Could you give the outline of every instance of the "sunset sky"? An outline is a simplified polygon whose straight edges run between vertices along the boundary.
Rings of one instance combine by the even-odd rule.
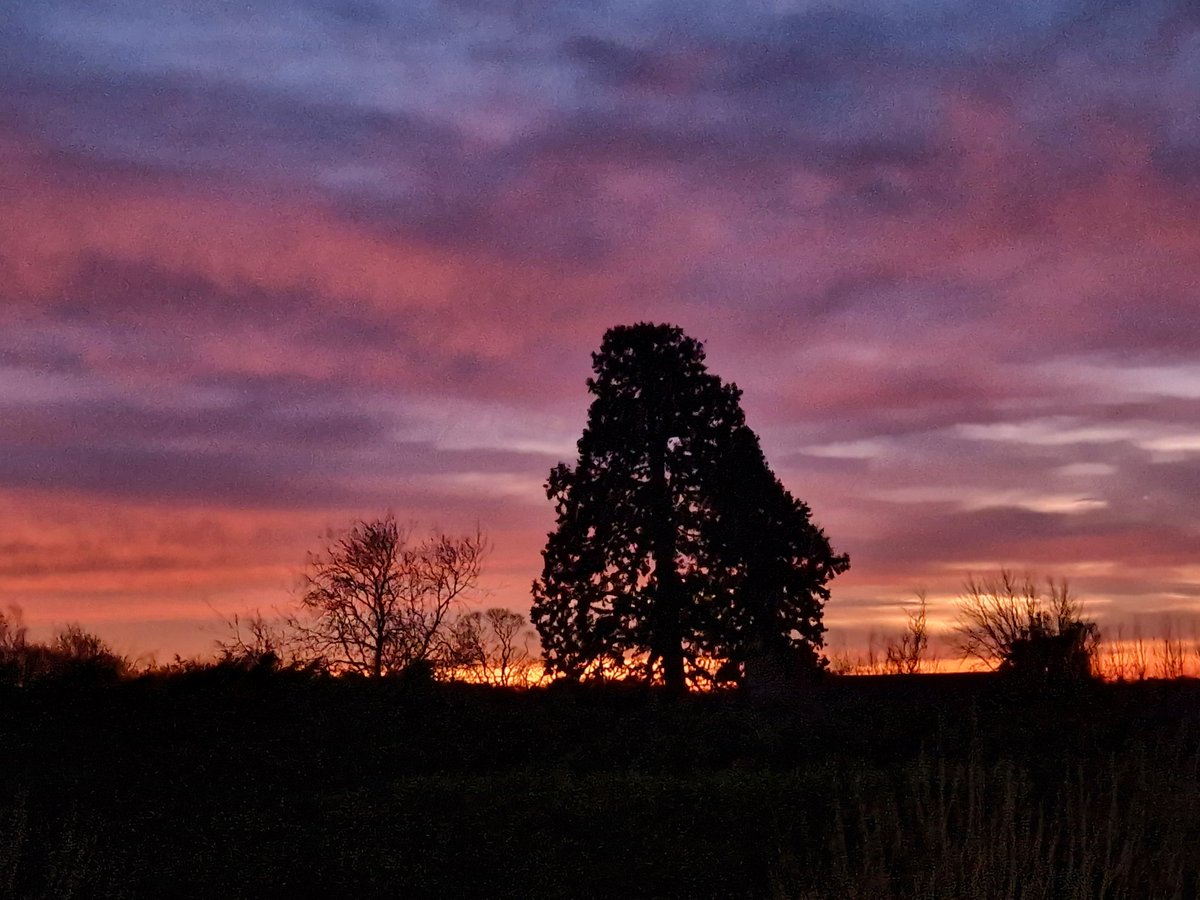
[[[1101,622],[1182,615],[1200,602],[1200,15],[1194,2],[688,2],[532,3],[521,0],[78,0],[0,1],[0,606],[19,604],[35,628],[79,620],[128,653],[208,653],[224,613],[287,605],[325,529],[386,511],[452,532],[482,526],[494,542],[480,602],[525,610],[553,513],[540,487],[551,465],[572,458],[585,415],[590,358],[607,326],[646,320],[672,322],[706,343],[710,370],[744,389],[744,406],[775,470],[852,562],[826,610],[834,644],[897,622],[914,586],[926,585],[940,617],[965,576],[1003,564],[1069,578]]]

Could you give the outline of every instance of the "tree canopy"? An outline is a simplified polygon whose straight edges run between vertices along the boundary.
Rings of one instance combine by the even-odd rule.
[[[593,359],[594,376],[586,382],[593,399],[574,465],[557,464],[545,486],[558,521],[545,546],[543,575],[534,582],[531,620],[541,636],[546,667],[553,674],[574,678],[637,673],[681,691],[690,679],[710,676],[716,664],[731,664],[740,676],[754,661],[767,659],[793,670],[822,667],[822,612],[829,580],[848,567],[848,557],[834,553],[824,533],[812,523],[810,509],[784,488],[767,464],[755,433],[746,425],[739,388],[706,371],[703,345],[675,326],[644,323],[610,329]]]

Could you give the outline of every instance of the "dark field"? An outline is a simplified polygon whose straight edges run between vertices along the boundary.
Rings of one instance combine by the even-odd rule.
[[[1101,685],[1050,695],[1019,690],[989,676],[831,677],[789,702],[754,705],[732,695],[671,698],[631,688],[510,692],[462,685],[383,683],[215,668],[102,684],[45,684],[0,692],[0,896],[141,897],[378,896],[415,897],[1195,897],[1200,889],[1200,684],[1189,680]]]

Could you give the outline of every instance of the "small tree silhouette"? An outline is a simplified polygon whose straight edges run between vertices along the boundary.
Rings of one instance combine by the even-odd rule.
[[[965,658],[973,657],[998,670],[1044,681],[1082,680],[1091,678],[1100,633],[1096,624],[1083,618],[1081,604],[1071,595],[1066,581],[1047,580],[1047,590],[1044,594],[1030,576],[1017,577],[1010,570],[1002,569],[995,575],[982,578],[969,577],[960,600],[956,630],[959,648]]]
[[[85,630],[78,623],[71,623],[60,629],[49,643],[29,641],[20,608],[12,607],[0,614],[0,684],[24,686],[37,682],[67,679],[82,682],[88,681],[105,682],[114,680],[129,672],[129,663],[125,658],[115,653],[102,638]]]
[[[268,619],[259,610],[244,615],[236,614],[225,621],[229,636],[216,641],[220,664],[241,670],[262,672],[276,671],[282,667],[297,670],[302,669],[311,673],[324,668],[322,659],[308,659],[296,634],[287,627],[286,621]]]
[[[18,606],[11,606],[6,610],[0,610],[0,684],[19,684],[23,681],[24,659],[27,644],[27,630],[24,625],[22,611]]]
[[[301,600],[306,616],[291,616],[286,623],[310,658],[324,659],[335,671],[349,671],[372,677],[435,666],[448,658],[447,620],[455,603],[476,585],[488,543],[481,533],[456,537],[436,532],[418,544],[411,544],[407,533],[390,514],[380,519],[356,522],[347,533],[330,541],[324,551],[310,556],[305,592]]]
[[[530,635],[524,616],[503,608],[491,608],[482,613],[477,611],[461,615],[455,622],[450,635],[452,665],[470,679],[500,686],[528,686],[532,675],[532,661],[528,646]]]
[[[927,598],[923,590],[917,592],[918,603],[916,609],[906,610],[907,622],[904,631],[897,640],[889,641],[886,651],[886,667],[889,672],[896,674],[914,674],[920,671],[929,646],[927,626]]]
[[[57,667],[62,673],[76,678],[92,680],[114,680],[127,672],[128,662],[113,651],[110,646],[100,637],[83,629],[79,623],[70,623],[62,628],[56,635],[49,649]]]

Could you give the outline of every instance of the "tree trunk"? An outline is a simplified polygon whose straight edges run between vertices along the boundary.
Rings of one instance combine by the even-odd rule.
[[[672,528],[671,540],[663,542],[661,553],[656,553],[656,573],[661,571],[662,576],[658,581],[658,592],[657,603],[661,611],[661,654],[665,685],[671,693],[686,693],[686,686],[680,617],[681,609],[681,587],[675,567],[674,537]],[[662,560],[668,560],[662,569],[658,568]]]
[[[651,485],[654,497],[655,515],[653,524],[654,590],[654,611],[651,620],[656,624],[650,644],[662,661],[664,684],[671,693],[681,694],[686,692],[681,614],[682,610],[682,588],[676,566],[676,528],[670,488],[666,470],[667,436],[655,427],[650,452]]]

